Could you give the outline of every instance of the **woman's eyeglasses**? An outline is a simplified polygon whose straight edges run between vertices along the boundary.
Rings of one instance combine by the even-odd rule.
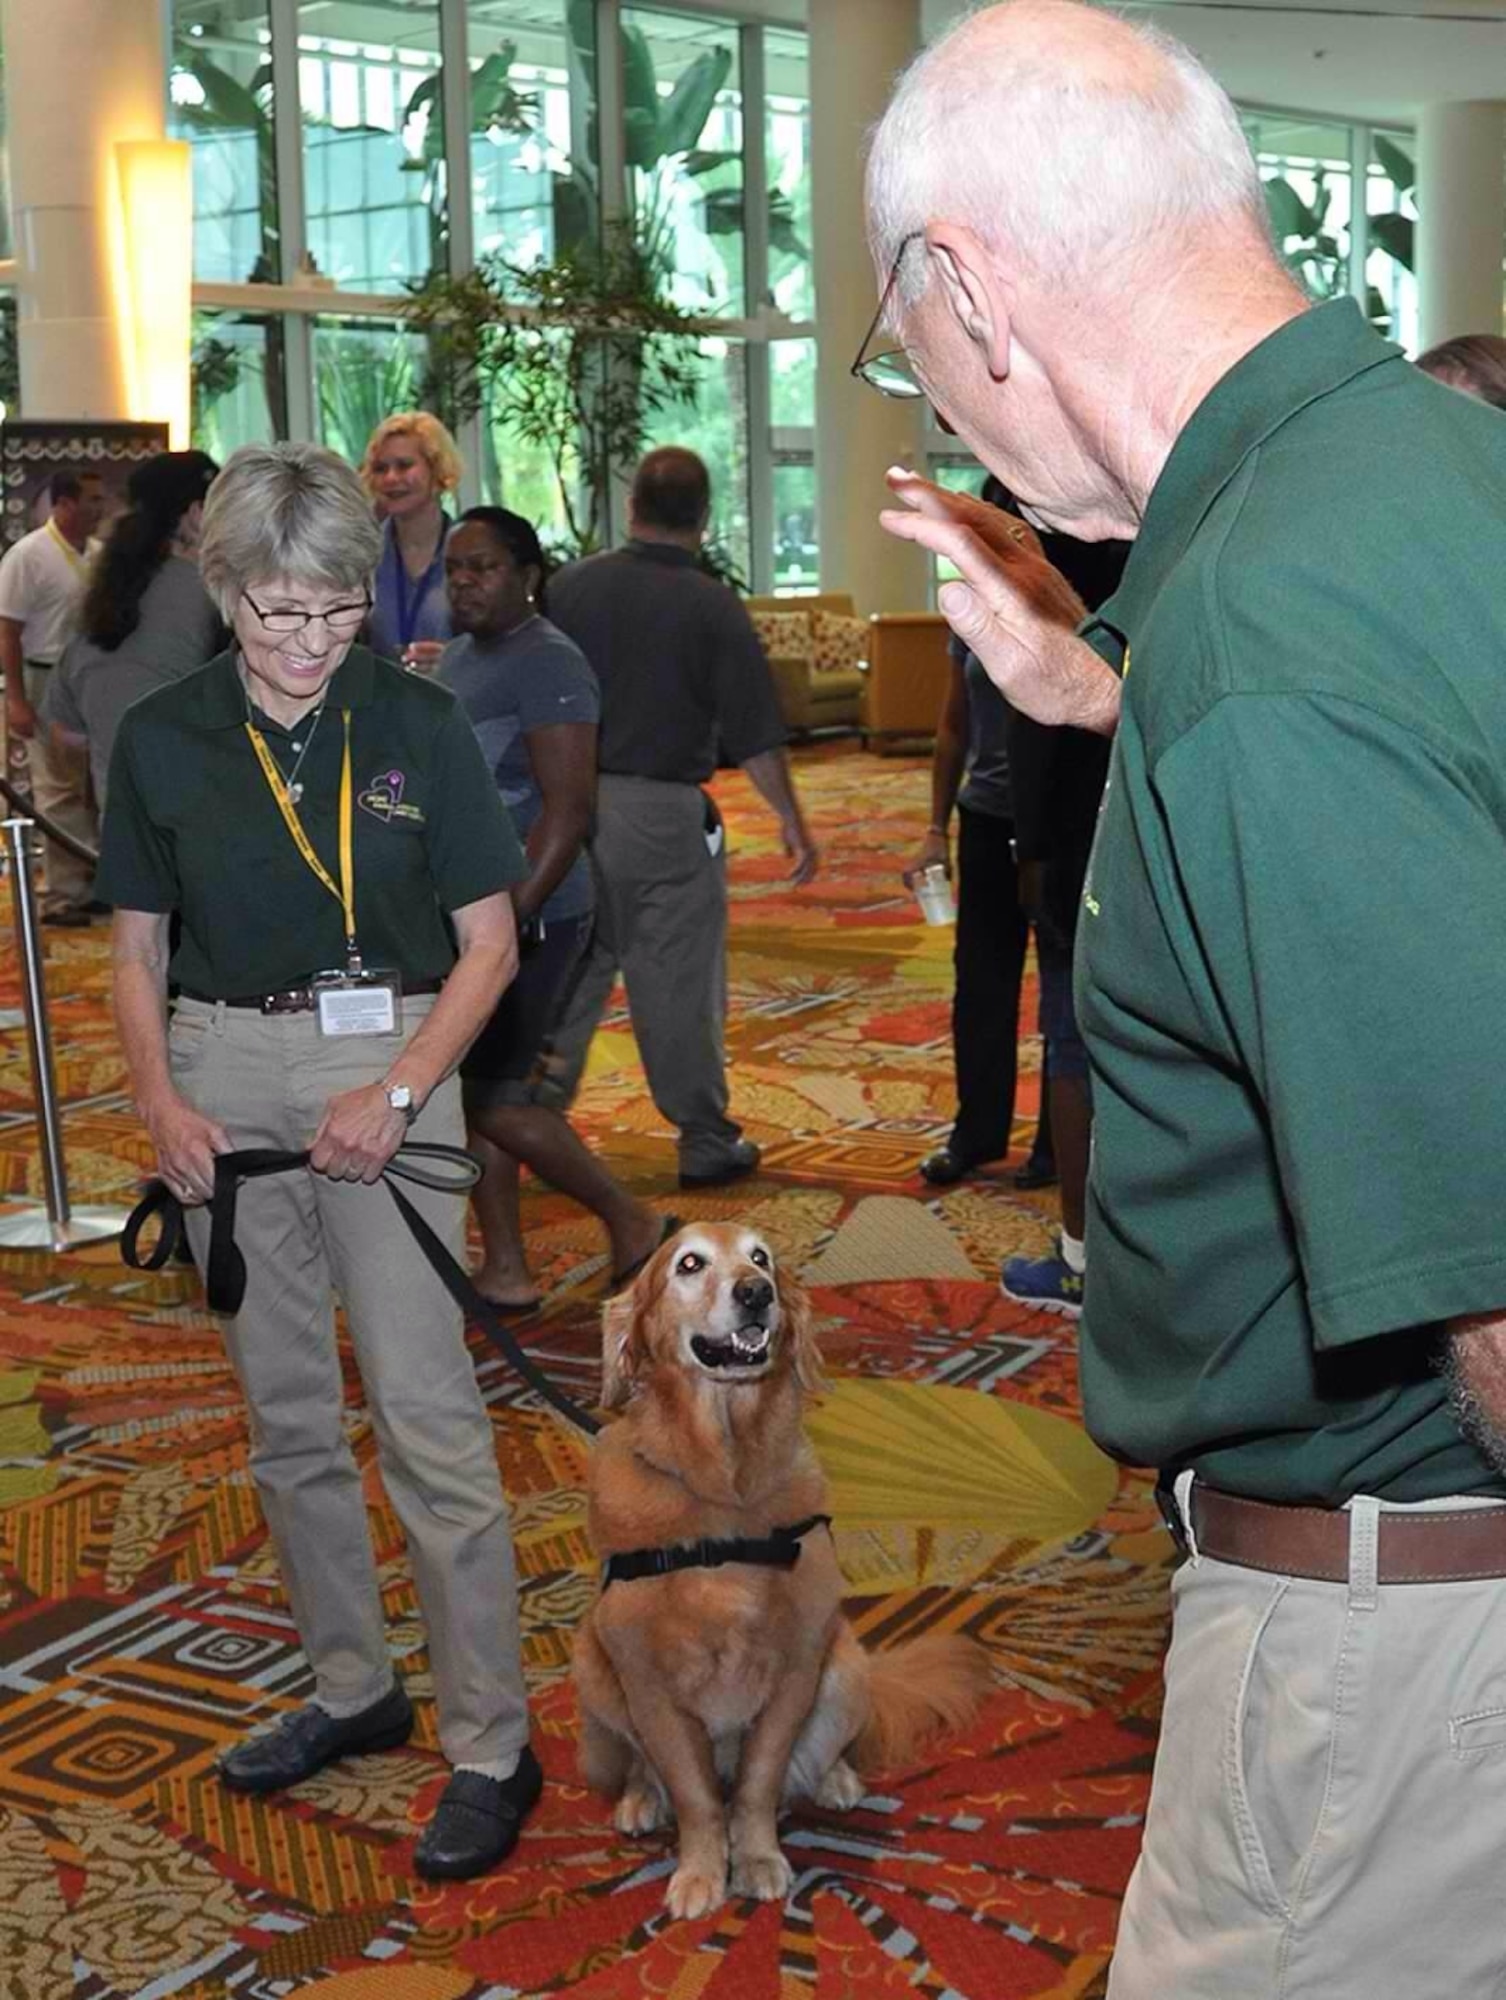
[[[257,603],[248,590],[243,589],[241,595],[250,606],[266,633],[277,635],[288,635],[302,631],[312,622],[322,619],[329,631],[338,636],[355,633],[371,609],[372,600],[368,591],[360,601],[333,605],[321,611],[267,610]]]
[[[885,396],[906,399],[921,399],[927,393],[914,374],[910,360],[903,346],[882,348],[870,354],[869,350],[878,339],[897,285],[902,262],[909,248],[924,237],[924,230],[915,230],[901,240],[874,316],[849,373]]]

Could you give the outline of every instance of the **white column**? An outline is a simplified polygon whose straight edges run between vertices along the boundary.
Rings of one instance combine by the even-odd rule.
[[[1506,252],[1506,105],[1498,101],[1438,103],[1424,107],[1419,118],[1417,162],[1419,338],[1422,349],[1468,332],[1498,334],[1502,331],[1503,256]]]
[[[117,419],[127,417],[119,200],[114,149],[118,141],[161,139],[165,133],[166,71],[165,0],[2,0],[9,158],[18,272],[18,329],[22,406],[27,418]]]
[[[866,133],[885,108],[896,76],[917,52],[920,39],[919,0],[820,0],[810,8],[811,157],[814,253],[819,341],[816,402],[820,561],[823,588],[852,591],[859,612],[924,608],[929,574],[923,552],[885,536],[876,519],[887,498],[882,473],[893,462],[920,464],[923,405],[882,398],[847,372],[877,303],[877,286],[866,246],[862,192]]]

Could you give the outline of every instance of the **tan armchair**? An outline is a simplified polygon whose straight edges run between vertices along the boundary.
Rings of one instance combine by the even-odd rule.
[[[865,741],[880,751],[897,751],[921,740],[933,742],[951,671],[948,650],[949,628],[940,613],[880,613],[869,620],[868,667],[864,688],[861,725]]]
[[[747,608],[764,645],[787,726],[798,735],[821,729],[858,729],[864,679],[860,661],[866,642],[866,629],[855,615],[852,598],[843,592],[796,597],[749,597]]]

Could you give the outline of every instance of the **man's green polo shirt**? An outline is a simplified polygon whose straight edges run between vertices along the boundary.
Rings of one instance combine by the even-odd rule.
[[[1310,311],[1273,334],[1229,373],[1193,414],[1156,485],[1121,588],[1089,635],[1129,676],[1078,936],[1078,1005],[1094,1064],[1096,1121],[1082,1371],[1088,1427],[1116,1455],[1277,1501],[1337,1504],[1359,1491],[1401,1501],[1503,1488],[1453,1419],[1436,1365],[1441,1321],[1506,1308],[1506,416],[1419,374],[1344,301]]]
[[[303,859],[279,811],[247,735],[248,702],[233,656],[226,652],[196,673],[141,700],[125,713],[112,757],[97,891],[117,908],[182,915],[170,976],[182,987],[209,997],[243,997],[293,986],[346,960],[342,909]],[[304,745],[298,815],[333,882],[339,883],[339,804],[343,747],[342,709],[351,715],[355,903],[359,947],[368,966],[398,969],[409,982],[444,977],[457,956],[444,915],[505,889],[527,871],[516,837],[468,719],[447,691],[354,647],[334,675],[311,743],[306,720],[290,732],[257,711],[256,721],[285,775]]]

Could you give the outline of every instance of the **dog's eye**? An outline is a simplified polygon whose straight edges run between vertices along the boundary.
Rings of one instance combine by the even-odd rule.
[[[691,1251],[685,1253],[678,1261],[676,1267],[677,1273],[681,1275],[694,1275],[706,1269],[706,1259],[698,1253]]]
[[[767,1251],[760,1246],[753,1249],[750,1253],[750,1260],[754,1265],[767,1270],[770,1266],[770,1261]]]

